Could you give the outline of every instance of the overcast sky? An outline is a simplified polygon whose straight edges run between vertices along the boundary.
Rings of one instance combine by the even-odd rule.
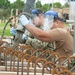
[[[42,4],[51,3],[53,2],[51,1],[56,2],[60,2],[63,6],[65,2],[65,0],[38,0],[41,1]],[[16,1],[17,0],[8,0],[12,3]],[[22,0],[25,1],[27,0]]]

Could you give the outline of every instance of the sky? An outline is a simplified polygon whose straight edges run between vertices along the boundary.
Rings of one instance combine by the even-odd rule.
[[[65,0],[38,0],[41,1],[42,4],[50,3],[55,2],[60,2],[63,6],[65,2]],[[17,0],[8,0],[12,3],[16,1]],[[25,1],[27,0],[22,0]]]

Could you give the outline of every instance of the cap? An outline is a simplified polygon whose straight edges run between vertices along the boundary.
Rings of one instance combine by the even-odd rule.
[[[49,16],[53,15],[51,16],[54,16],[54,21],[59,20],[65,22],[66,20],[62,18],[59,17],[57,12],[56,12],[52,10],[48,11],[44,14],[45,18],[47,15]]]
[[[43,11],[39,8],[35,9],[34,8],[31,12],[31,18],[33,18],[39,15],[39,14],[43,14]]]
[[[37,14],[35,15],[42,14],[43,14],[43,11],[39,8],[35,8],[37,9],[33,9],[31,12],[31,14]]]
[[[31,11],[31,14],[38,14],[38,10],[35,9]]]
[[[45,16],[49,15],[49,16],[53,15],[51,16],[58,17],[58,13],[54,11],[47,11],[45,14]]]

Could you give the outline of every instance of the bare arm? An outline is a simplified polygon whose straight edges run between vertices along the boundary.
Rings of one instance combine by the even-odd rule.
[[[28,24],[24,27],[26,27],[30,33],[38,39],[45,42],[50,42],[51,41],[51,37],[50,36],[49,31],[44,31],[34,26]]]

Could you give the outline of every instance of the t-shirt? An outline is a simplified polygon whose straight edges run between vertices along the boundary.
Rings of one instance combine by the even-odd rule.
[[[51,40],[51,41],[55,41],[56,43],[56,48],[59,48],[55,51],[57,52],[62,56],[67,56],[67,57],[73,54],[73,38],[70,34],[70,32],[66,29],[58,28],[54,28],[56,29],[52,29],[49,33],[52,39]]]

